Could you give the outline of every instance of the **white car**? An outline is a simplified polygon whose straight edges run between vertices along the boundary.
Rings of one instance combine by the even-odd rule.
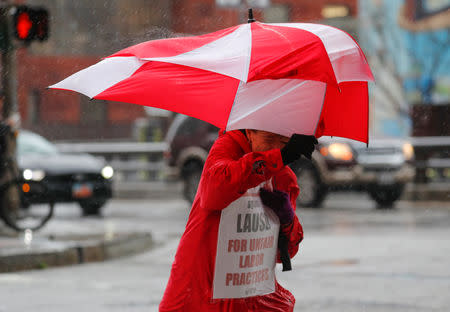
[[[302,159],[293,164],[292,167],[297,176],[301,194],[298,201],[301,206],[319,207],[329,191],[341,191],[345,190],[366,191],[377,203],[379,208],[387,208],[392,207],[394,202],[402,195],[405,185],[413,180],[415,175],[415,169],[413,165],[414,155],[413,147],[407,140],[371,138],[368,146],[363,143],[341,138],[321,138],[312,158],[312,162]]]

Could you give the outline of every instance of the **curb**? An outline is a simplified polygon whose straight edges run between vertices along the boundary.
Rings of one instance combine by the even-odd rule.
[[[111,240],[99,240],[87,242],[75,242],[67,244],[67,247],[57,248],[53,250],[42,251],[32,250],[27,250],[9,254],[0,254],[0,273],[14,272],[24,270],[43,269],[51,267],[65,266],[79,264],[94,262],[99,262],[114,259],[139,253],[150,249],[154,246],[154,242],[150,233],[134,233],[124,235]]]
[[[127,199],[164,199],[177,197],[182,199],[182,194],[183,184],[180,182],[175,182],[155,181],[151,182],[147,181],[137,181],[133,182],[117,182],[113,184],[113,194],[114,198]]]
[[[150,181],[143,181],[139,182],[117,182],[113,185],[114,189],[114,197],[118,199],[154,199],[177,198],[184,199],[183,194],[183,184],[179,181],[170,182],[158,181],[148,182]],[[450,183],[446,182],[441,183],[437,182],[421,184],[407,184],[402,198],[405,200],[418,201],[426,201],[430,200],[437,201],[446,201],[450,200]]]
[[[445,202],[450,200],[450,183],[446,182],[440,183],[430,183],[410,185],[406,188],[404,195],[406,199],[414,201],[443,201]]]

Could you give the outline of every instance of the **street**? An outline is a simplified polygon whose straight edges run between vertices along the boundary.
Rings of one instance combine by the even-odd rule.
[[[182,291],[166,299],[176,305],[187,297],[200,311],[216,300],[271,294],[287,301],[276,281],[296,297],[294,312],[450,312],[450,6],[450,0],[326,0],[318,1],[296,0],[197,0],[109,1],[1,0],[0,13],[0,312],[130,312],[158,311],[179,245],[200,180],[202,194],[200,211],[194,211],[170,284]],[[291,259],[292,270],[282,272],[289,264],[285,241],[300,242],[299,226],[289,201],[293,195],[295,181],[299,182],[301,208],[295,210],[305,233],[297,254]],[[211,289],[196,296],[190,291],[208,284],[213,279]],[[263,300],[245,305],[261,309]],[[262,187],[284,192],[261,192]]]
[[[417,202],[399,201],[395,210],[375,210],[375,204],[364,195],[344,193],[330,196],[322,209],[298,209],[297,213],[304,227],[305,237],[298,254],[293,260],[293,271],[281,273],[281,265],[277,265],[277,277],[281,285],[290,290],[296,298],[296,311],[378,311],[450,311],[450,305],[450,225],[450,204],[442,202]],[[189,212],[189,205],[176,195],[172,198],[153,200],[112,200],[104,210],[104,218],[80,218],[78,206],[70,205],[56,206],[56,216],[42,231],[52,232],[52,227],[63,226],[70,232],[70,222],[77,220],[89,227],[96,226],[103,232],[150,231],[156,242],[155,248],[143,254],[111,261],[45,270],[0,274],[0,312],[33,311],[37,312],[68,311],[156,311],[168,278],[172,261]]]

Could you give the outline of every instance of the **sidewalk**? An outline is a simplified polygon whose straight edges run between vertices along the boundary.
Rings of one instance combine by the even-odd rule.
[[[98,262],[136,254],[150,249],[154,244],[151,233],[141,232],[125,232],[111,233],[108,229],[107,221],[96,217],[97,226],[85,226],[86,221],[81,222],[71,221],[69,227],[67,221],[51,220],[49,224],[49,230],[44,228],[34,233],[16,233],[6,228],[4,224],[0,223],[0,273],[34,269],[44,269],[48,267],[64,266],[92,262]]]
[[[42,229],[34,233],[22,233],[18,234],[7,228],[0,220],[0,273],[34,269],[44,269],[48,267],[71,265],[83,263],[102,261],[130,255],[146,251],[155,244],[149,229],[139,231],[131,227],[123,227],[119,224],[113,225],[108,218],[81,218],[75,212],[75,215],[52,220]],[[178,182],[136,182],[116,185],[114,191],[115,198],[130,199],[160,199],[177,197],[182,198],[182,184]],[[428,196],[422,194],[420,199],[439,200],[449,200],[449,185],[441,185],[437,188],[430,185],[431,189],[422,188],[422,192]],[[418,191],[408,186],[402,199],[415,201],[414,195]]]
[[[81,218],[78,214],[78,209],[74,208],[71,216],[55,217],[40,230],[34,233],[17,233],[11,230],[0,220],[0,273],[34,269],[44,269],[48,267],[64,266],[92,262],[104,261],[143,252],[151,248],[155,244],[150,229],[138,231],[134,228],[124,227],[116,220],[112,221],[107,218]],[[181,183],[151,182],[136,182],[123,184],[114,188],[115,198],[130,199],[143,199],[147,198],[158,199],[181,197]]]
[[[153,244],[151,233],[135,233],[126,235],[122,235],[109,239],[99,236],[71,238],[44,237],[36,234],[37,238],[33,240],[31,244],[27,242],[27,234],[4,236],[6,233],[0,233],[0,273],[34,269],[44,269],[48,267],[64,266],[92,262],[104,261],[134,254],[144,251],[151,248]]]

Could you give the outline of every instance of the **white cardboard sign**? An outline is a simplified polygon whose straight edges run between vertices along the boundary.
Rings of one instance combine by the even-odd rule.
[[[242,196],[222,211],[219,227],[213,286],[213,299],[236,298],[242,298],[268,294],[275,291],[275,271],[277,247],[279,228],[279,219],[271,209],[263,206],[259,196],[260,186],[250,189]]]

